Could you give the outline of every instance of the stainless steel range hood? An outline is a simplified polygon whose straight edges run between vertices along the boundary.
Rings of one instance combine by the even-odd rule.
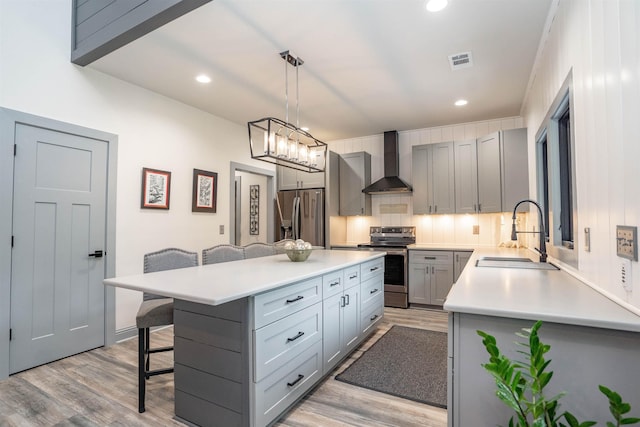
[[[363,193],[370,194],[385,194],[408,193],[412,192],[412,187],[401,179],[399,177],[398,135],[397,131],[388,131],[384,133],[384,177],[373,183],[362,190]]]

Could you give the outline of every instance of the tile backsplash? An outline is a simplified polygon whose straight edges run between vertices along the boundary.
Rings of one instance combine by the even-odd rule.
[[[416,226],[416,243],[425,244],[435,243],[477,246],[510,246],[516,244],[510,240],[512,217],[512,212],[478,214],[420,215],[385,213],[384,206],[408,204],[410,213],[412,209],[412,199],[410,195],[372,196],[372,216],[331,217],[331,243],[360,243],[369,241],[369,227],[374,226]],[[519,230],[530,230],[528,217],[529,213],[518,213],[517,224]],[[525,246],[527,242],[527,236],[519,234],[518,246]],[[474,226],[477,226],[477,234],[474,234]]]

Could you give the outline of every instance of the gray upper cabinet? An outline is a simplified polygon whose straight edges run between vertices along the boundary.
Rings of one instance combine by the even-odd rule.
[[[341,155],[339,168],[340,186],[340,216],[371,215],[371,196],[363,193],[362,190],[371,183],[371,165],[370,154],[363,152],[355,152]]]
[[[454,213],[455,209],[454,186],[454,153],[453,142],[442,143],[413,146],[412,151],[412,174],[413,196],[413,214],[441,214]]]
[[[477,152],[476,139],[470,140],[456,141],[454,145],[455,169],[455,209],[456,213],[473,213],[477,212],[478,195],[477,186],[477,181],[478,177],[477,170]]]
[[[458,141],[454,143],[455,159],[455,181],[456,213],[489,213],[502,212],[511,210],[517,201],[527,198],[528,192],[528,167],[526,133],[526,129],[514,129],[505,131],[496,132],[474,140]],[[523,206],[523,210],[529,209]]]
[[[502,159],[502,211],[510,212],[518,201],[528,198],[529,191],[527,132],[524,128],[522,129],[514,129],[502,131],[501,147]],[[518,211],[528,211],[531,204],[523,204],[519,206]]]
[[[317,188],[325,188],[325,172],[319,172],[311,173],[285,167],[279,166],[277,168],[277,182],[279,191],[286,190]]]
[[[489,213],[502,212],[501,179],[500,137],[498,132],[496,132],[481,138],[477,138],[477,151],[478,191],[478,212],[483,213]]]

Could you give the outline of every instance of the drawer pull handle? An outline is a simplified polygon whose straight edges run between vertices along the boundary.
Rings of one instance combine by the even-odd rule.
[[[353,275],[349,277],[350,280],[353,279],[357,278],[359,276],[356,274]]]
[[[434,256],[425,256],[424,259],[431,260],[436,260],[436,257]]]
[[[378,289],[376,288],[372,290],[371,289],[370,294],[374,294],[374,293],[378,292]]]
[[[340,282],[338,279],[337,281],[330,283],[330,287],[332,287],[340,284]]]
[[[299,373],[297,379],[292,382],[288,382],[287,384],[289,387],[293,387],[294,386],[300,381],[304,378],[304,375],[300,374]]]
[[[298,334],[293,337],[287,338],[287,342],[291,342],[296,340],[304,335],[304,332],[300,331]]]
[[[378,318],[378,315],[377,314],[373,315],[370,319],[370,321],[373,321]]]
[[[348,294],[345,295],[346,301],[345,305],[349,305],[350,303],[350,295]]]
[[[287,299],[286,302],[287,304],[295,302],[300,300],[304,298],[303,296],[297,296],[296,298],[292,299]]]
[[[380,268],[377,266],[370,269],[371,272],[378,270]]]

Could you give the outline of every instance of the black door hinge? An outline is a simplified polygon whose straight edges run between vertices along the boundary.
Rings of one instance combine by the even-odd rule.
[[[12,329],[10,329],[9,338],[10,342],[12,339]]]
[[[14,237],[12,234],[11,239],[11,246],[13,249],[14,245]]]
[[[14,144],[14,157],[16,156],[17,152],[17,144]]]

